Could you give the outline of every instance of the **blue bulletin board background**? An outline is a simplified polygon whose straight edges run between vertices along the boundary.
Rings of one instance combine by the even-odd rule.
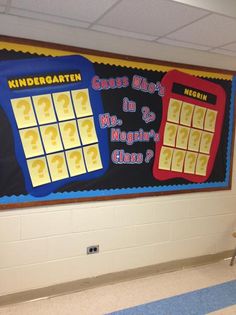
[[[234,125],[234,101],[236,90],[236,77],[229,73],[198,68],[190,69],[169,64],[148,63],[143,61],[139,63],[110,57],[101,57],[94,54],[80,55],[54,49],[41,48],[28,45],[22,46],[5,42],[0,43],[0,124],[0,135],[1,139],[0,162],[1,175],[0,186],[0,208],[71,202],[77,201],[133,197],[169,193],[224,189],[230,189],[231,183],[232,146]],[[181,125],[181,112],[179,112],[179,123],[170,119],[170,109],[163,130],[167,130],[167,125],[177,125],[175,145],[166,144],[166,134],[159,133],[164,119],[163,100],[167,95],[166,87],[162,85],[163,76],[173,69],[212,83],[224,90],[226,97],[222,126],[216,124],[220,122],[215,118],[213,130],[205,130],[207,115],[213,112],[219,116],[220,107],[208,105],[205,110],[205,122],[202,128],[194,126],[194,114],[203,102],[204,92],[194,87],[198,94],[191,98],[194,105],[192,123]],[[209,177],[197,182],[185,179],[183,174],[201,174],[198,158],[206,155],[210,162],[216,127],[222,128],[215,158],[213,162],[213,168]],[[162,157],[155,155],[158,144],[164,147],[168,146],[173,153],[170,166],[162,167],[162,171],[176,174],[173,179],[157,180],[153,175],[154,160]],[[30,97],[36,123],[32,125],[21,125],[18,120],[13,101],[18,99]],[[211,135],[211,143],[208,149],[203,150],[203,141],[199,145],[199,149],[191,152],[196,158],[194,172],[186,166],[191,134],[193,130],[200,130],[202,139],[207,134]],[[36,78],[77,73],[81,73],[81,81],[73,82],[58,82],[57,76],[54,83],[44,84],[43,78],[40,85],[36,79],[36,85],[17,86],[22,78]],[[34,97],[51,94],[52,107],[56,117],[54,121],[40,123],[40,114]],[[62,92],[68,93],[74,114],[73,119],[60,116],[54,94]],[[43,132],[48,124],[57,125],[61,140],[61,150],[47,149],[47,139]],[[77,109],[80,105],[73,97],[73,91],[86,90],[89,96],[91,111],[81,116]],[[36,128],[41,140],[42,150],[41,154],[34,154],[24,136],[25,131]],[[44,182],[37,182],[31,160],[43,158],[46,164],[48,180]],[[73,122],[77,128],[79,143],[71,145],[63,134],[63,122]],[[82,121],[87,117],[93,118],[95,138],[91,141],[83,135]],[[70,163],[68,155],[71,150],[78,150],[83,156],[83,171]],[[64,157],[65,171],[57,174],[50,157],[57,154]],[[99,160],[97,166],[86,156],[89,146],[95,146],[98,150]],[[174,153],[184,152],[185,158],[182,162],[182,173],[174,168]],[[185,147],[178,144],[178,137],[183,128],[189,131],[189,141]],[[181,100],[182,114],[184,106]],[[190,99],[183,95],[183,100]],[[9,87],[10,79],[13,85]],[[212,89],[212,94],[217,93]]]

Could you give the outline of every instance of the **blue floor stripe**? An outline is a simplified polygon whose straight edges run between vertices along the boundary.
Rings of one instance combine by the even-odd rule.
[[[225,283],[210,287],[190,292],[176,296],[164,299],[149,303],[126,309],[110,313],[110,315],[204,315],[236,304],[236,279]]]

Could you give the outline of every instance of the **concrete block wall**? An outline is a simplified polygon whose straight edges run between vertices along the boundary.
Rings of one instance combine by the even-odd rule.
[[[113,201],[107,201],[10,210],[0,212],[0,295],[28,290],[119,271],[186,258],[217,253],[227,250],[233,249],[235,240],[231,237],[232,231],[236,229],[236,172],[234,168],[232,190],[226,191],[194,193],[166,196],[151,197]],[[99,244],[100,252],[94,255],[86,255],[86,246]]]

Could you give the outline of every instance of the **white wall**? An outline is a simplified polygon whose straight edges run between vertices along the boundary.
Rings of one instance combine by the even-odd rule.
[[[233,185],[231,191],[225,191],[197,193],[102,202],[97,202],[35,208],[19,209],[4,211],[0,211],[0,295],[27,290],[123,270],[185,258],[216,253],[231,249],[236,245],[230,233],[236,228],[236,171],[234,167],[233,176]],[[19,36],[74,45],[148,57],[232,69],[236,69],[236,62],[234,58],[184,49],[174,48],[105,35],[94,34],[94,32],[76,31],[72,28],[55,26],[35,21],[31,26],[27,19],[18,19],[11,17],[1,17],[0,25],[2,34],[15,36]],[[100,254],[86,256],[86,246],[100,244]]]
[[[185,194],[170,196],[90,203],[86,203],[19,210],[0,211],[0,295],[80,279],[123,270],[185,258],[216,253],[231,249],[235,246],[235,241],[231,236],[232,231],[236,228],[236,215],[235,211],[236,197],[236,173],[234,169],[233,180],[234,184],[232,191],[222,191],[218,192]],[[100,244],[100,254],[86,256],[86,246]]]

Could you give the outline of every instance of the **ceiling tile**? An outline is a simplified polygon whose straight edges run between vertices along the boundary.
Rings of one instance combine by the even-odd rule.
[[[11,6],[15,8],[24,9],[30,11],[58,16],[62,16],[68,18],[72,18],[76,20],[86,21],[89,22],[93,22],[118,1],[116,0],[65,0],[67,1],[61,0],[54,1],[50,0],[12,0]]]
[[[1,13],[5,11],[5,6],[7,2],[7,0],[0,0],[0,11]]]
[[[132,32],[129,32],[117,29],[104,26],[96,25],[91,28],[91,29],[102,32],[111,34],[125,37],[129,37],[137,39],[144,40],[152,41],[156,39],[156,37],[143,34],[136,33]]]
[[[131,32],[146,34],[154,36],[161,36],[166,34],[203,16],[204,16],[209,12],[200,9],[165,0],[130,0],[128,1],[122,0],[115,8],[111,10],[100,19],[96,24],[117,28]]]
[[[226,45],[225,45],[220,48],[233,51],[236,51],[236,42]]]
[[[26,17],[32,19],[36,19],[42,21],[48,21],[48,22],[61,24],[78,27],[86,28],[91,24],[89,23],[83,22],[72,19],[55,16],[47,15],[40,13],[24,10],[19,9],[11,8],[8,14],[22,17]]]
[[[236,1],[234,0],[223,0],[225,1],[219,0],[173,0],[171,1],[179,2],[193,6],[208,10],[212,12],[222,14],[227,16],[236,17]]]
[[[231,18],[214,14],[205,17],[173,33],[168,35],[169,38],[202,45],[213,47],[221,46],[225,44],[236,40],[236,20]]]
[[[165,44],[173,46],[189,48],[193,49],[204,50],[209,50],[209,47],[195,44],[193,44],[185,42],[174,40],[167,38],[162,38],[156,41],[159,43]]]
[[[215,49],[213,49],[209,52],[219,53],[220,54],[232,56],[236,56],[236,50],[235,52],[219,48]]]

